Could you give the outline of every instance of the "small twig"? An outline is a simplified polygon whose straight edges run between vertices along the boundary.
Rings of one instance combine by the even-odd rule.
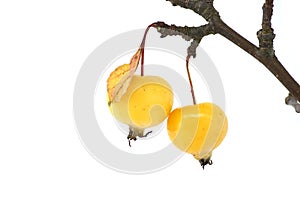
[[[184,40],[189,41],[193,39],[194,40],[200,42],[203,37],[212,34],[216,34],[216,33],[212,24],[209,23],[198,27],[190,27],[186,26],[182,27],[174,25],[175,24],[170,25],[166,24],[163,22],[157,22],[156,25],[157,31],[161,34],[161,38],[163,38],[167,36],[181,36]]]
[[[273,0],[266,0],[263,6],[263,14],[262,25],[262,29],[265,31],[270,31],[268,30],[272,29],[271,24],[271,20],[273,12]]]
[[[257,36],[259,40],[259,49],[261,54],[266,57],[272,57],[276,54],[275,53],[273,46],[273,41],[275,37],[275,35],[271,25],[271,21],[273,10],[273,0],[266,0],[266,1],[263,6],[263,12],[262,25],[262,29],[257,32]]]
[[[202,16],[206,21],[210,21],[213,16],[217,14],[218,16],[218,14],[217,10],[213,7],[213,0],[165,0],[171,2],[173,6],[179,6],[184,8],[189,9]]]
[[[196,52],[198,45],[199,47],[200,40],[195,40],[195,39],[190,43],[192,44],[188,47],[187,52],[187,54],[193,57],[194,59],[196,56]]]

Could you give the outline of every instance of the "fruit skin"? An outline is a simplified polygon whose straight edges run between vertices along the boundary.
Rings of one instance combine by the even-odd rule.
[[[227,118],[225,114],[220,107],[212,103],[201,103],[199,104],[187,106],[173,110],[170,114],[168,118],[167,124],[167,128],[169,137],[174,144],[176,146],[183,151],[192,154],[199,161],[207,164],[211,164],[210,159],[212,151],[221,143],[226,135],[228,127],[228,122]]]
[[[164,121],[167,117],[172,109],[173,101],[173,94],[171,86],[163,78],[156,76],[142,76],[134,75],[125,94],[121,98],[119,102],[112,102],[110,105],[110,109],[112,114],[117,120],[121,122],[129,125],[130,129],[138,134],[137,136],[142,136],[143,130],[146,128],[157,125]]]

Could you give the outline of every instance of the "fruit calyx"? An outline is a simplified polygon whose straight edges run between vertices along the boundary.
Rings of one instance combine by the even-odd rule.
[[[212,165],[213,163],[211,159],[212,153],[211,151],[210,153],[209,153],[205,156],[201,158],[200,159],[198,155],[193,155],[195,159],[196,159],[198,160],[200,164],[204,171],[205,166],[208,164],[208,165]]]
[[[153,132],[151,131],[150,131],[145,134],[144,133],[144,129],[141,129],[129,126],[129,133],[127,137],[130,148],[131,146],[131,140],[136,141],[137,139],[137,137],[144,138],[142,137],[146,137],[151,133]]]

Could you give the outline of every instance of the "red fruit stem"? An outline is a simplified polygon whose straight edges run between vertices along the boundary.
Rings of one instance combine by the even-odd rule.
[[[190,86],[192,98],[193,99],[193,103],[194,105],[196,104],[196,100],[194,92],[193,85],[190,73],[189,66],[190,55],[188,54],[186,58],[186,68],[188,76]]]
[[[143,39],[141,45],[140,44],[141,54],[141,76],[144,76],[144,52],[146,37],[148,32],[151,27],[155,27],[157,26],[157,22],[150,24],[146,29],[144,33]]]

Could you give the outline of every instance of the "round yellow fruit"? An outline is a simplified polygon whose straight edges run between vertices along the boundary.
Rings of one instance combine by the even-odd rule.
[[[168,118],[167,124],[167,128],[169,137],[176,147],[184,151],[193,155],[198,161],[208,162],[205,164],[209,164],[212,151],[221,143],[226,135],[228,127],[228,123],[227,118],[225,114],[220,107],[212,103],[202,103],[199,104],[187,106],[173,110],[170,114]]]
[[[170,85],[163,78],[156,76],[142,76],[134,75],[125,94],[121,97],[120,101],[116,102],[112,102],[110,105],[110,109],[114,117],[119,121],[123,123],[127,124],[133,129],[141,131],[149,127],[154,126],[159,124],[165,120],[169,114],[172,108],[173,102],[173,93]]]

